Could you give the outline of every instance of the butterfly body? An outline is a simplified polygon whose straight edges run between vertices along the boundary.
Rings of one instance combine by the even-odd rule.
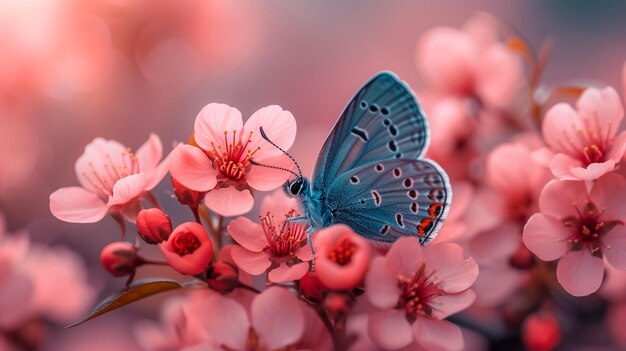
[[[284,188],[287,194],[298,197],[312,228],[317,229],[339,223],[349,224],[358,234],[377,242],[390,243],[403,236],[411,235],[419,237],[421,242],[425,243],[432,239],[441,225],[449,210],[452,193],[447,175],[436,163],[422,158],[429,143],[429,133],[426,119],[411,90],[391,73],[383,72],[375,76],[364,85],[348,104],[326,140],[318,158],[311,182],[301,176],[287,183]]]

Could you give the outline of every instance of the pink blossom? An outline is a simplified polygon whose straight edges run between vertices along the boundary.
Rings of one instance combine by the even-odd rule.
[[[529,316],[525,319],[522,329],[522,338],[527,349],[531,351],[549,351],[554,349],[560,341],[561,337],[561,329],[557,321],[552,314],[545,312],[540,312]]]
[[[389,350],[402,348],[414,342],[426,349],[460,350],[464,347],[460,328],[444,319],[470,306],[475,298],[474,292],[469,289],[478,275],[478,267],[472,258],[465,259],[461,246],[446,243],[432,244],[423,248],[416,237],[404,237],[394,243],[385,257],[378,257],[373,260],[365,281],[367,294],[370,302],[379,309],[370,313],[368,325],[369,336],[378,347]]]
[[[526,246],[543,261],[559,260],[557,267],[557,279],[567,292],[575,296],[588,295],[598,290],[604,275],[604,258],[617,269],[626,270],[626,235],[624,223],[626,219],[626,211],[624,200],[626,193],[626,179],[616,174],[608,174],[597,180],[588,194],[584,181],[556,180],[548,183],[541,194],[539,201],[540,213],[534,214],[525,226],[523,239]]]
[[[225,349],[240,350],[267,350],[304,349],[324,351],[332,349],[332,342],[328,332],[319,318],[312,309],[304,305],[284,288],[276,287],[270,287],[255,297],[248,310],[238,301],[216,294],[205,299],[202,307],[197,308],[208,312],[201,315],[203,325],[208,334],[213,340],[197,345],[189,350],[221,350]]]
[[[223,216],[233,216],[247,213],[252,207],[254,202],[251,189],[263,191],[272,190],[280,186],[288,179],[289,173],[285,171],[252,165],[251,161],[266,165],[292,167],[290,161],[276,148],[265,141],[259,131],[262,126],[269,139],[286,151],[294,142],[296,130],[296,123],[292,114],[275,105],[262,108],[256,112],[243,124],[241,113],[236,109],[224,104],[211,103],[204,107],[197,116],[194,127],[194,139],[198,146],[180,145],[172,152],[170,173],[182,184],[190,189],[198,191],[208,191],[205,197],[205,203],[210,209]]]
[[[208,234],[205,230],[202,225],[195,222],[186,222],[175,228],[168,239],[158,244],[165,258],[170,266],[182,274],[193,275],[201,273],[206,269],[213,256],[213,243]]]
[[[261,205],[260,225],[244,217],[238,217],[229,224],[227,230],[235,241],[241,245],[233,247],[231,253],[234,261],[241,270],[253,275],[259,275],[269,270],[268,279],[272,282],[283,282],[300,279],[309,269],[309,263],[312,259],[312,251],[307,242],[306,225],[296,222],[285,222],[286,218],[300,216],[298,199],[286,197],[281,190],[277,190],[264,198]]]
[[[109,244],[102,249],[100,256],[100,260],[103,267],[114,276],[119,277],[134,274],[137,261],[137,248],[131,243],[123,241],[115,242]]]
[[[81,186],[68,187],[59,189],[50,195],[50,211],[59,219],[67,222],[78,223],[92,223],[101,220],[107,213],[111,213],[116,218],[122,216],[133,223],[141,207],[140,198],[160,182],[167,172],[167,162],[158,163],[162,156],[162,146],[159,137],[152,133],[147,142],[142,145],[134,155],[128,148],[116,141],[97,138],[86,146],[84,153],[80,156],[75,165],[75,171]]]
[[[576,111],[567,103],[560,103],[554,106],[546,113],[542,127],[543,137],[554,154],[549,166],[554,174],[558,179],[586,180],[594,180],[609,172],[613,171],[622,158],[626,149],[626,132],[618,133],[621,122],[624,116],[624,108],[617,93],[611,86],[601,90],[593,88],[586,89],[576,103]]]
[[[428,30],[420,39],[417,46],[416,57],[418,71],[434,92],[446,95],[452,95],[469,97],[493,107],[502,107],[508,105],[523,86],[523,63],[520,57],[503,43],[497,40],[498,35],[498,28],[494,21],[485,16],[476,16],[467,22],[462,30],[446,27],[439,27]]]
[[[349,226],[342,224],[336,224],[320,230],[315,235],[316,260],[315,265],[316,274],[324,285],[329,288],[335,290],[349,290],[359,285],[362,281],[369,267],[371,255],[369,244],[365,239],[354,232]]]

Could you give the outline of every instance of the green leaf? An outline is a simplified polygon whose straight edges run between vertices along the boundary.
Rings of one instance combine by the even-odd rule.
[[[176,281],[163,278],[148,278],[139,280],[133,283],[126,289],[118,293],[116,293],[108,297],[101,302],[85,317],[81,320],[66,327],[67,329],[81,324],[96,317],[141,299],[166,291],[182,288],[183,286]]]

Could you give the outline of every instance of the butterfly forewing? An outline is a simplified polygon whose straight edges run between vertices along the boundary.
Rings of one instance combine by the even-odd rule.
[[[403,236],[417,236],[423,244],[434,238],[449,210],[452,194],[447,175],[437,164],[429,160],[392,159],[369,163],[347,171],[337,176],[328,189],[326,202],[333,214],[333,222],[347,224],[360,234],[370,239],[382,242],[392,242]]]
[[[424,152],[428,143],[428,130],[425,117],[410,89],[392,74],[384,72],[377,75],[365,84],[348,104],[324,144],[316,164],[313,181],[313,190],[323,192],[337,176],[347,171],[372,162],[388,159],[418,159]]]

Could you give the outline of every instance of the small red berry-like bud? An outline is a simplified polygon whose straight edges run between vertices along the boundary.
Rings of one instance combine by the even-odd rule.
[[[531,315],[527,317],[523,325],[522,336],[523,341],[529,351],[549,351],[554,349],[558,344],[560,340],[560,328],[555,318],[551,314],[539,312],[541,313]]]
[[[157,244],[168,239],[172,231],[172,222],[165,212],[156,208],[151,208],[149,209],[145,209],[139,212],[136,223],[138,233],[143,240],[149,244]]]
[[[120,241],[106,245],[101,252],[100,258],[102,266],[115,277],[119,277],[134,274],[136,267],[138,264],[137,248],[132,244],[128,242]]]
[[[188,207],[194,208],[198,206],[204,197],[205,192],[201,192],[192,190],[186,187],[179,182],[175,178],[171,178],[173,188],[176,196],[180,204],[190,206]]]
[[[299,289],[302,296],[308,300],[317,302],[323,300],[323,293],[326,288],[325,287],[318,278],[316,273],[311,273],[309,272],[302,277],[299,281]]]
[[[346,315],[349,311],[350,307],[348,302],[348,298],[346,294],[333,292],[333,293],[328,294],[324,300],[323,304],[326,310],[327,310],[333,315]]]
[[[207,267],[212,258],[213,252],[213,244],[208,234],[205,230],[202,225],[194,222],[187,222],[176,227],[170,236],[167,241],[159,242],[159,247],[169,265],[174,269],[183,274],[192,275],[202,273]]]
[[[219,261],[212,265],[208,272],[207,277],[208,287],[221,293],[228,293],[235,289],[239,283],[238,278],[238,272],[237,268],[233,265],[223,261]]]

